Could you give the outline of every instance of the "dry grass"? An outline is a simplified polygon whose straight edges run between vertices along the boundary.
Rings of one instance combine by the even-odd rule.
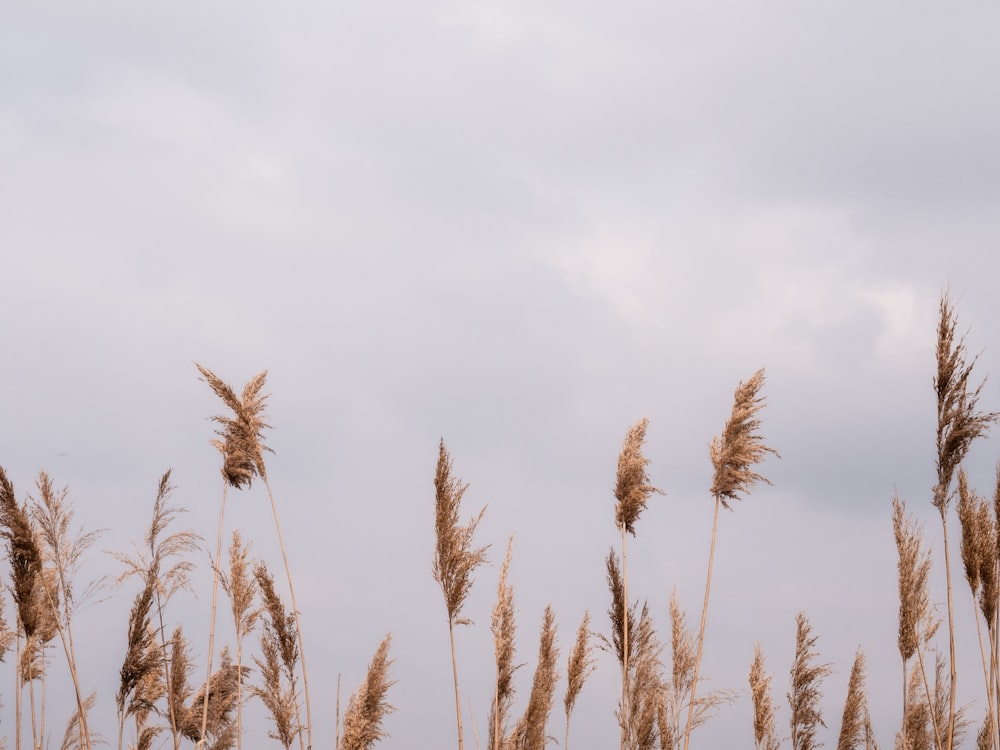
[[[461,611],[471,589],[474,571],[486,561],[487,547],[473,547],[473,539],[476,528],[485,512],[485,508],[465,526],[460,524],[461,501],[468,486],[452,474],[452,462],[442,438],[439,444],[439,453],[435,475],[435,525],[436,545],[432,563],[433,578],[441,587],[445,601],[448,618],[455,692],[456,718],[459,750],[464,749],[464,739],[454,636],[454,626],[471,624],[471,620],[461,617]]]
[[[385,637],[379,646],[368,668],[366,678],[358,690],[349,700],[345,714],[343,735],[338,750],[370,750],[379,740],[389,735],[382,729],[383,718],[396,709],[386,701],[387,692],[396,682],[389,679],[388,671],[393,662],[388,656],[391,640],[391,634]]]
[[[266,478],[266,468],[263,458],[263,453],[270,450],[263,441],[263,431],[270,427],[263,419],[263,412],[268,395],[260,393],[266,381],[267,371],[262,371],[248,381],[239,397],[234,390],[211,371],[195,363],[206,382],[232,412],[233,416],[218,415],[211,418],[222,427],[216,432],[221,438],[212,441],[223,457],[222,475],[228,484],[238,489],[250,486],[254,477]]]
[[[614,495],[616,499],[616,525],[624,531],[635,535],[634,526],[652,494],[662,492],[650,483],[646,470],[649,460],[643,455],[642,451],[649,419],[643,418],[634,424],[626,434],[618,460]]]
[[[754,656],[749,675],[749,680],[754,716],[753,721],[755,746],[756,750],[778,750],[780,746],[780,738],[777,732],[775,721],[775,709],[770,687],[772,675],[765,671],[765,657],[759,642],[754,646]]]
[[[569,728],[571,715],[577,699],[588,677],[596,668],[596,663],[593,656],[593,647],[591,639],[589,610],[585,614],[577,631],[577,635],[569,656],[567,666],[567,686],[564,698],[564,706],[566,718],[566,731],[563,747],[568,750],[569,744]]]
[[[533,679],[532,687],[527,705],[513,732],[513,747],[517,750],[544,750],[548,737],[546,727],[551,712],[558,676],[556,664],[559,652],[556,642],[556,629],[554,615],[551,606],[547,606],[544,612],[539,644],[537,663]]]
[[[242,748],[243,681],[242,677],[243,657],[243,643],[246,636],[252,632],[261,614],[261,610],[256,604],[256,591],[249,561],[249,545],[244,543],[238,530],[234,530],[229,551],[229,572],[220,572],[220,583],[230,600],[233,619],[237,654],[237,700],[236,743],[238,748]]]
[[[859,646],[854,660],[850,674],[838,742],[837,750],[857,750],[860,746],[868,750],[871,733],[871,723],[868,708],[865,669],[865,658],[863,650]]]
[[[757,416],[766,401],[759,394],[766,376],[763,368],[754,373],[748,381],[739,384],[735,392],[732,411],[721,435],[714,438],[710,444],[710,455],[714,471],[711,492],[714,497],[718,497],[725,508],[730,509],[729,501],[738,500],[741,493],[749,493],[758,482],[771,483],[752,468],[769,454],[778,456],[777,451],[767,445],[759,430],[762,423]]]
[[[507,581],[512,552],[513,536],[508,542],[497,590],[497,601],[494,607],[491,619],[491,628],[494,639],[494,652],[496,667],[496,683],[494,689],[494,699],[490,714],[488,747],[492,750],[503,750],[508,734],[508,716],[515,692],[513,680],[514,671],[518,668],[514,663],[516,625],[515,620],[513,587]]]
[[[260,648],[263,658],[257,658],[256,663],[261,671],[262,685],[253,689],[254,695],[260,698],[270,713],[276,729],[268,735],[279,741],[287,750],[297,737],[302,744],[302,730],[297,692],[297,665],[299,657],[295,617],[285,609],[274,587],[273,579],[263,562],[253,568],[263,604],[264,626],[260,641]]]
[[[816,737],[817,727],[826,725],[823,720],[820,704],[822,696],[820,686],[823,679],[832,672],[830,665],[814,663],[818,655],[815,649],[817,637],[812,634],[811,626],[803,612],[796,617],[796,638],[795,655],[791,669],[790,688],[788,699],[791,711],[790,723],[792,750],[813,750],[821,746]]]
[[[756,483],[762,481],[769,484],[768,480],[752,468],[769,454],[778,456],[777,451],[767,445],[759,430],[762,423],[757,415],[764,406],[764,398],[759,394],[764,382],[764,370],[760,369],[754,373],[748,381],[739,383],[735,391],[733,407],[721,435],[714,438],[710,444],[710,456],[714,471],[711,492],[715,502],[708,565],[693,674],[687,722],[684,732],[684,750],[688,749],[696,714],[698,679],[703,652],[711,585],[720,505],[730,510],[729,501],[739,499],[740,494],[750,492]]]

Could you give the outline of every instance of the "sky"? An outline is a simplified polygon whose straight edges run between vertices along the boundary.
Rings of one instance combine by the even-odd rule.
[[[704,688],[737,690],[736,699],[693,736],[693,747],[753,747],[747,676],[756,641],[763,646],[783,729],[797,612],[806,612],[832,674],[823,682],[824,743],[835,746],[851,662],[859,645],[867,655],[872,718],[881,747],[890,747],[902,713],[891,498],[897,493],[923,524],[934,555],[933,602],[945,603],[941,528],[930,502],[934,478],[934,345],[940,294],[950,288],[979,378],[998,373],[1000,133],[1000,10],[986,3],[596,2],[220,3],[9,3],[0,12],[0,321],[5,363],[0,399],[0,462],[25,501],[40,470],[68,489],[78,527],[106,530],[83,562],[81,579],[120,574],[114,557],[142,538],[161,474],[172,468],[173,503],[189,510],[177,522],[205,538],[190,587],[170,603],[204,665],[222,485],[210,418],[224,409],[194,367],[203,364],[236,388],[267,369],[268,464],[301,612],[317,747],[333,747],[338,676],[345,705],[382,637],[392,632],[393,685],[384,748],[455,746],[454,700],[445,604],[432,575],[435,461],[442,438],[467,489],[463,516],[486,509],[475,540],[491,549],[463,612],[475,623],[456,634],[467,748],[485,742],[494,666],[489,621],[506,540],[514,534],[511,570],[518,616],[517,714],[528,696],[543,609],[553,604],[564,662],[585,610],[598,632],[608,633],[604,557],[618,541],[612,494],[617,456],[628,427],[645,416],[650,480],[666,494],[652,498],[629,541],[629,587],[667,636],[669,595],[675,587],[692,626],[700,616],[712,520],[710,440],[724,428],[737,384],[766,367],[762,433],[781,456],[761,464],[764,483],[720,518],[703,664]],[[83,688],[99,692],[94,722],[115,741],[114,697],[135,581],[126,581],[76,613]],[[573,747],[614,747],[617,664],[602,652],[571,721]],[[223,533],[238,527],[264,561],[282,571],[267,493],[257,485],[228,497]],[[979,723],[983,706],[968,590],[957,580],[959,700]],[[997,443],[976,443],[966,463],[974,487],[992,494]],[[11,732],[14,700],[9,655],[0,692],[0,730]],[[47,711],[55,743],[70,712],[64,695]],[[246,743],[264,746],[268,727],[254,703]],[[1000,411],[996,378],[983,387],[982,407]],[[563,736],[561,683],[549,732]],[[52,696],[68,681],[55,652]]]

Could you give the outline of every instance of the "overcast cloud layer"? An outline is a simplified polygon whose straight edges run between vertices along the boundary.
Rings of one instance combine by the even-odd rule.
[[[616,456],[628,426],[646,415],[651,478],[667,495],[652,499],[629,549],[630,593],[647,600],[664,630],[673,586],[694,624],[699,615],[711,524],[709,440],[723,428],[737,383],[766,366],[764,433],[782,457],[761,467],[774,486],[763,486],[722,518],[703,668],[713,687],[741,691],[695,738],[702,747],[751,747],[753,735],[746,677],[756,640],[766,649],[782,726],[797,611],[805,610],[835,671],[825,684],[826,745],[835,744],[851,660],[859,643],[868,655],[873,717],[881,746],[891,748],[900,713],[891,497],[897,491],[924,520],[939,565],[941,537],[929,504],[934,475],[933,345],[939,295],[950,284],[980,374],[999,373],[1000,171],[1000,10],[988,5],[578,2],[271,3],[19,3],[0,10],[0,321],[5,363],[0,402],[0,459],[23,500],[41,468],[69,487],[80,524],[108,529],[99,548],[123,551],[144,532],[159,476],[170,467],[186,525],[214,542],[221,486],[209,417],[223,408],[196,375],[196,360],[238,388],[260,369],[268,369],[270,470],[297,585],[311,678],[317,748],[333,746],[337,675],[347,700],[382,636],[392,631],[394,665],[387,747],[446,747],[454,743],[454,708],[444,603],[431,575],[434,465],[442,436],[465,482],[468,515],[488,504],[477,539],[493,546],[465,611],[477,623],[457,636],[469,744],[485,740],[493,671],[489,619],[504,542],[515,533],[512,573],[519,618],[519,697],[527,699],[544,605],[553,603],[565,656],[584,610],[607,632],[603,557],[616,541],[612,493]],[[134,581],[78,615],[84,688],[98,690],[102,732],[114,739],[114,699]],[[617,665],[604,653],[572,721],[576,747],[614,746]],[[281,567],[265,492],[232,494],[225,528],[239,527],[277,571]],[[175,602],[199,658],[206,652],[211,571],[205,551],[193,587]],[[960,621],[960,699],[981,719],[972,616]],[[969,457],[972,482],[991,493],[996,444],[982,443]],[[2,678],[0,732],[13,732],[13,679]],[[116,562],[96,551],[84,573],[117,575]],[[984,389],[983,406],[1000,410],[995,379]],[[49,721],[58,734],[69,712],[53,704]],[[264,745],[266,725],[249,727],[248,745]],[[550,731],[561,738],[561,686]],[[969,594],[955,596],[964,618]]]

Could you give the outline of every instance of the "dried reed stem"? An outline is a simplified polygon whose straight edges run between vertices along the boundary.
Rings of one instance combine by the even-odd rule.
[[[483,515],[485,508],[465,526],[460,525],[460,509],[462,497],[468,486],[452,475],[452,462],[442,438],[439,444],[439,454],[435,476],[435,520],[436,546],[432,564],[432,572],[434,579],[441,587],[445,601],[448,618],[455,694],[455,703],[459,750],[464,750],[464,741],[454,635],[454,626],[470,624],[471,620],[460,617],[462,607],[471,589],[474,570],[486,561],[486,547],[473,547],[474,532]]]
[[[622,622],[622,715],[624,719],[622,726],[621,745],[622,750],[631,742],[631,727],[628,719],[630,712],[628,707],[629,637],[629,621],[627,585],[627,533],[635,534],[634,525],[653,493],[663,493],[650,483],[646,468],[650,460],[643,455],[642,451],[649,419],[642,418],[628,430],[619,454],[614,494],[616,499],[616,523],[621,536],[622,564],[623,609],[621,614]]]
[[[715,503],[707,574],[691,691],[691,699],[684,736],[684,750],[688,750],[693,724],[699,673],[703,650],[712,575],[720,505],[730,510],[730,501],[739,500],[741,494],[750,492],[758,482],[771,483],[752,468],[770,454],[778,456],[778,452],[768,446],[759,431],[762,422],[757,416],[766,401],[759,394],[765,380],[765,372],[763,368],[754,373],[748,381],[739,384],[735,391],[732,411],[721,436],[715,436],[710,445],[710,456],[714,471],[711,491]]]
[[[968,362],[964,337],[957,335],[957,315],[947,290],[940,301],[936,359],[937,371],[934,383],[937,400],[936,466],[937,470],[937,482],[933,491],[933,505],[939,510],[942,526],[947,592],[950,678],[950,700],[946,748],[953,749],[956,718],[956,686],[957,680],[953,597],[947,524],[947,509],[952,496],[951,485],[955,471],[962,462],[974,440],[986,434],[1000,414],[978,411],[978,402],[983,383],[973,389],[969,382],[977,357]]]

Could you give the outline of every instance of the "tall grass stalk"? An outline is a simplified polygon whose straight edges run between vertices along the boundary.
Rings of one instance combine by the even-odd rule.
[[[473,535],[485,511],[485,507],[464,526],[460,525],[460,511],[461,501],[468,486],[452,474],[452,461],[442,438],[439,444],[439,452],[435,475],[435,525],[436,545],[432,563],[432,575],[442,590],[447,611],[455,696],[456,718],[459,750],[464,749],[464,740],[454,631],[456,626],[471,624],[471,620],[461,617],[461,611],[471,589],[475,569],[485,562],[487,547],[473,547]]]
[[[514,692],[513,675],[517,668],[514,663],[516,623],[515,619],[513,587],[507,582],[512,551],[513,536],[508,542],[497,590],[497,601],[494,607],[491,620],[491,629],[494,639],[496,670],[493,705],[490,714],[488,744],[489,750],[503,750],[507,738],[509,709],[513,701]]]
[[[577,632],[577,636],[567,662],[567,686],[564,698],[564,705],[566,720],[565,738],[563,747],[568,750],[569,746],[569,736],[570,720],[573,709],[586,680],[597,666],[593,657],[593,648],[590,636],[590,619],[589,611],[585,613]]]
[[[211,419],[222,426],[217,432],[220,438],[212,441],[223,457],[222,473],[225,480],[215,558],[216,562],[221,558],[222,532],[226,495],[229,486],[239,489],[251,486],[254,477],[260,477],[264,483],[272,510],[275,528],[282,554],[297,633],[306,708],[306,747],[311,750],[312,740],[311,701],[302,630],[287,551],[280,525],[275,499],[267,474],[263,454],[271,450],[263,442],[263,431],[271,426],[264,421],[264,408],[268,396],[262,392],[267,376],[266,370],[260,372],[246,384],[241,395],[237,395],[233,389],[209,370],[196,363],[197,368],[212,389],[233,412],[233,416],[216,416]],[[214,645],[215,615],[217,603],[218,567],[213,582],[212,612],[208,672],[211,673],[212,650]]]
[[[985,435],[999,414],[978,410],[978,402],[984,382],[974,387],[969,383],[977,357],[968,362],[964,337],[957,335],[957,314],[947,290],[940,300],[936,356],[937,372],[934,382],[937,404],[936,458],[937,480],[933,490],[933,506],[938,509],[941,521],[947,595],[950,683],[948,722],[945,749],[953,749],[956,720],[957,677],[953,594],[947,522],[947,511],[953,496],[952,485],[956,469],[960,466],[974,440]]]
[[[788,699],[791,711],[790,722],[792,750],[814,750],[820,746],[816,736],[817,727],[826,726],[822,718],[821,703],[822,696],[820,685],[823,679],[832,672],[830,665],[814,663],[818,654],[815,649],[817,637],[812,634],[812,628],[804,613],[800,612],[796,619],[796,636],[795,655],[791,669]]]
[[[649,420],[643,417],[628,430],[619,454],[614,493],[616,499],[615,514],[616,523],[621,539],[622,561],[622,592],[621,629],[622,679],[621,704],[622,708],[621,749],[625,749],[631,741],[629,698],[629,623],[627,557],[627,534],[635,535],[635,524],[653,493],[663,493],[650,483],[646,468],[650,461],[642,452]]]
[[[720,505],[731,511],[730,501],[739,500],[741,494],[750,492],[758,482],[771,483],[752,468],[769,454],[778,455],[774,449],[768,446],[758,431],[762,421],[756,416],[764,405],[764,398],[759,395],[765,379],[764,369],[760,369],[747,381],[736,388],[732,410],[721,436],[714,437],[710,445],[710,456],[714,470],[711,492],[714,499],[714,509],[707,575],[697,645],[687,722],[684,734],[684,750],[688,750],[695,712],[698,681],[704,643]]]

